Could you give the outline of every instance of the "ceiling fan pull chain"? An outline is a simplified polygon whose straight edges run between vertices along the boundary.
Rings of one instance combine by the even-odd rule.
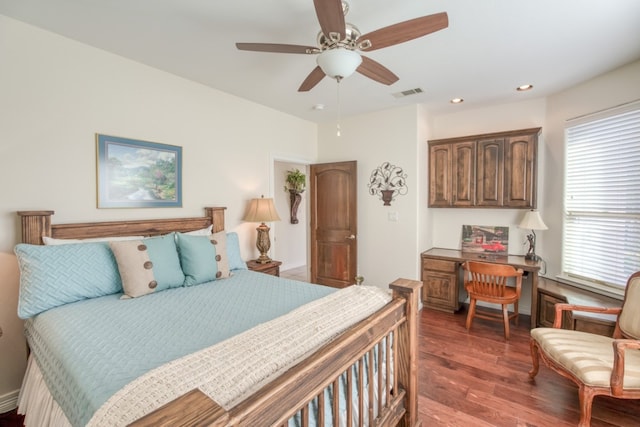
[[[338,77],[336,77],[337,83],[337,136],[340,137],[341,135],[341,130],[340,123],[341,119],[340,98],[340,83],[341,79],[338,75]]]

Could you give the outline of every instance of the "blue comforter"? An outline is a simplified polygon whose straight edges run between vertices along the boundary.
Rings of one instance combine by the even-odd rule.
[[[97,409],[113,394],[135,378],[160,365],[203,348],[210,346],[261,323],[271,320],[303,304],[327,295],[336,289],[278,278],[240,269],[230,278],[191,287],[176,288],[134,299],[122,300],[118,294],[72,303],[46,311],[26,321],[25,332],[30,346],[50,391],[73,426],[84,426]]]

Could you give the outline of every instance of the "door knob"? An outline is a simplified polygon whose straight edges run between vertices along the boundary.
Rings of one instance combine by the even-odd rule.
[[[349,235],[351,236],[346,237],[346,239],[351,240],[355,240],[356,238],[357,237],[353,234]]]

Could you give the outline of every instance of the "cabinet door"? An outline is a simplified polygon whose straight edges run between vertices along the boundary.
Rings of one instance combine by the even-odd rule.
[[[454,312],[459,309],[458,294],[458,285],[456,275],[433,271],[423,271],[423,285],[422,296],[425,306],[443,311]]]
[[[505,181],[504,202],[505,206],[517,208],[535,208],[536,204],[535,196],[536,194],[536,177],[535,173],[536,167],[535,163],[537,147],[537,135],[527,135],[523,136],[516,136],[510,137],[505,140]]]
[[[494,206],[498,207],[503,206],[504,201],[503,196],[504,146],[504,139],[499,138],[497,139],[481,140],[477,142],[478,147],[477,176],[477,200],[476,204],[479,206]]]
[[[429,206],[440,207],[448,207],[452,205],[452,146],[449,144],[430,145],[429,166]]]
[[[476,145],[475,141],[463,142],[452,144],[452,162],[453,198],[452,202],[453,206],[475,206],[476,182],[475,176],[476,172]]]
[[[552,327],[555,319],[555,303],[567,303],[566,299],[555,295],[540,291],[538,295],[537,320],[537,326],[546,327]],[[568,311],[563,312],[563,318],[562,327],[565,329],[572,329],[571,313]]]
[[[422,270],[421,279],[423,283],[422,296],[423,303],[428,307],[444,311],[453,312],[457,311],[459,307],[458,282],[457,278],[458,264],[455,262],[422,257]]]

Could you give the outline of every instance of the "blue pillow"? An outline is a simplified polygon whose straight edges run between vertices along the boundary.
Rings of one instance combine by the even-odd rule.
[[[182,286],[185,278],[181,268],[175,241],[175,232],[167,235],[139,240],[121,241],[113,241],[109,243],[116,259],[124,293],[123,298],[142,296],[151,293]]]
[[[231,271],[236,270],[247,270],[247,264],[243,260],[240,251],[238,234],[234,232],[230,232],[226,234],[227,243],[227,251],[229,262],[229,267]]]
[[[218,272],[216,257],[216,248],[209,236],[199,235],[189,235],[181,233],[177,233],[177,241],[178,251],[183,272],[185,276],[184,285],[189,286],[195,285],[215,280]]]
[[[122,286],[115,258],[107,243],[86,243],[55,246],[45,246],[25,244],[17,244],[14,250],[17,257],[20,271],[20,285],[18,307],[18,316],[23,319],[29,318],[49,309],[69,303],[121,292]]]

